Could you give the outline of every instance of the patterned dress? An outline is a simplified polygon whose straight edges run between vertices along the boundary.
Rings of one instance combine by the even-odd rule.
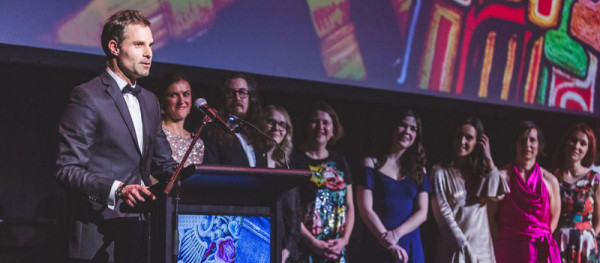
[[[561,201],[561,216],[559,220],[558,230],[553,234],[559,245],[562,262],[599,262],[598,251],[596,240],[592,225],[592,216],[594,208],[594,195],[600,181],[600,174],[590,170],[587,174],[573,184],[562,181],[560,184]]]
[[[300,185],[301,218],[304,225],[313,235],[316,238],[320,240],[328,240],[342,237],[346,224],[346,217],[347,207],[346,202],[347,186],[351,184],[351,177],[348,165],[344,157],[338,153],[330,151],[328,158],[317,160],[313,159],[300,152],[296,152],[292,157],[295,169],[308,169],[313,173],[310,182],[306,182]],[[304,246],[300,248],[302,262],[346,262],[345,248],[338,260],[329,260],[313,255],[308,247]]]
[[[190,144],[193,139],[193,135],[190,137],[182,137],[170,131],[163,126],[162,128],[171,147],[172,151],[172,157],[179,163],[182,159]],[[204,145],[202,140],[198,139],[184,166],[185,167],[192,164],[201,164],[203,160],[204,152]]]

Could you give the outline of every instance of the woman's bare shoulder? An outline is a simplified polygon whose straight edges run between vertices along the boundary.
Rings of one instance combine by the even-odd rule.
[[[365,157],[361,162],[361,164],[362,166],[367,167],[374,168],[375,164],[374,157]]]
[[[544,180],[552,184],[558,186],[559,184],[557,177],[552,173],[545,169],[540,167]]]

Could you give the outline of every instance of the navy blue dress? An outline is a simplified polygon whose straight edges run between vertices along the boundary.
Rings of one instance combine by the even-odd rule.
[[[393,229],[404,223],[414,212],[418,194],[422,192],[431,192],[431,185],[427,175],[424,176],[422,184],[418,184],[412,177],[406,176],[400,180],[396,180],[383,174],[379,171],[369,167],[362,167],[363,174],[359,175],[356,179],[356,183],[372,191],[373,197],[373,209],[380,219],[386,229]],[[361,262],[396,262],[392,254],[379,244],[378,239],[369,230],[364,231],[363,248],[361,251]],[[425,261],[419,230],[418,228],[412,232],[405,235],[399,240],[398,245],[406,250],[409,257],[409,262],[420,263]]]

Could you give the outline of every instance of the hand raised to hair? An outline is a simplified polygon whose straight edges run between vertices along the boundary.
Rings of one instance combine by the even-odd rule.
[[[491,169],[495,167],[491,154],[491,151],[490,146],[489,139],[486,135],[482,133],[479,137],[479,139],[477,143],[482,146],[484,156],[488,162],[490,170]]]

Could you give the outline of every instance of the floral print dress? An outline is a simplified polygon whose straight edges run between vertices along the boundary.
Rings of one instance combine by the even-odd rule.
[[[300,192],[302,221],[305,227],[312,233],[314,237],[320,240],[328,240],[342,237],[346,226],[346,217],[347,207],[346,202],[347,188],[351,183],[350,171],[347,162],[343,156],[335,152],[330,151],[329,157],[318,160],[312,159],[300,152],[296,152],[293,156],[293,161],[295,169],[308,169],[313,173],[310,181],[300,185]],[[301,248],[301,262],[346,262],[345,251],[343,251],[339,259],[334,261],[325,259],[312,254],[310,249],[305,246]]]
[[[561,204],[561,214],[558,227],[554,234],[554,238],[559,244],[560,253],[562,262],[599,262],[598,249],[592,223],[594,204],[594,195],[600,181],[600,174],[590,171],[575,183],[560,182]]]

